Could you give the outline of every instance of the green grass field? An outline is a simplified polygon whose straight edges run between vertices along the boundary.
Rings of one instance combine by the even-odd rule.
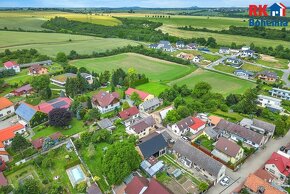
[[[192,67],[178,64],[141,55],[132,53],[127,53],[125,54],[121,54],[108,57],[88,59],[86,59],[71,61],[71,65],[77,66],[78,68],[83,67],[87,68],[90,71],[94,71],[99,73],[108,70],[110,71],[118,68],[122,68],[125,70],[132,68],[136,69],[138,73],[143,73],[152,81],[168,81],[176,79],[184,76],[190,73],[194,68]]]
[[[231,45],[232,41],[239,45],[249,45],[253,43],[257,46],[264,47],[262,46],[269,47],[270,44],[270,46],[275,47],[279,45],[283,45],[286,48],[290,48],[290,46],[289,42],[280,40],[275,40],[275,41],[267,39],[257,38],[244,36],[234,35],[221,34],[205,32],[192,31],[188,31],[177,29],[176,27],[167,25],[164,25],[159,28],[160,29],[165,33],[169,33],[171,35],[184,38],[196,38],[205,37],[203,38],[214,37],[219,45]]]
[[[156,22],[160,22],[164,24],[165,25],[176,26],[174,27],[188,26],[190,25],[195,28],[206,28],[216,30],[228,29],[230,25],[241,26],[248,26],[248,22],[247,19],[239,18],[219,17],[197,16],[189,16],[175,15],[171,15],[169,19],[167,14],[166,17],[162,18],[154,18],[151,16],[160,15],[162,14],[144,14],[136,13],[138,14],[118,13],[114,13],[111,15],[119,17],[128,17],[136,19],[144,19]],[[145,15],[149,16],[151,17],[145,17]]]
[[[288,67],[289,61],[286,59],[280,59],[274,58],[274,61],[268,61],[261,59],[259,59],[255,62],[257,63],[265,66],[276,68],[284,69],[288,69]]]
[[[34,48],[38,50],[42,54],[46,54],[55,57],[58,52],[64,52],[68,54],[71,50],[74,50],[81,54],[91,54],[93,51],[98,52],[104,52],[115,48],[122,47],[129,45],[129,44],[133,46],[140,44],[139,42],[121,39],[107,38],[101,38],[90,36],[75,35],[55,33],[47,33],[25,32],[16,32],[0,31],[0,52],[2,52],[6,49],[14,50],[21,49],[27,49]]]
[[[138,89],[152,94],[156,96],[157,96],[166,89],[169,88],[167,85],[159,83],[154,82],[150,82],[145,84],[135,87],[137,88],[135,89]]]
[[[220,71],[228,73],[233,73],[236,69],[233,67],[226,65],[220,64],[213,67],[213,68]]]
[[[104,25],[109,26],[117,25],[121,24],[121,21],[117,19],[107,15],[108,16],[98,15],[92,15],[73,13],[64,12],[50,11],[1,11],[0,14],[0,29],[2,29],[6,27],[8,29],[14,30],[18,30],[20,28],[26,30],[35,30],[37,31],[44,30],[41,26],[44,22],[48,20],[57,16],[60,17],[64,17],[69,19],[72,20],[84,22],[88,22],[96,24]]]
[[[181,85],[186,84],[190,88],[194,88],[194,87],[198,82],[202,82],[203,81],[208,83],[212,86],[212,90],[215,92],[220,93],[224,95],[227,95],[231,93],[239,93],[239,94],[243,93],[246,89],[255,87],[255,84],[251,82],[237,78],[218,73],[213,72],[200,69],[197,70],[191,74],[181,79],[171,82],[170,81],[170,85],[177,84],[177,85]]]

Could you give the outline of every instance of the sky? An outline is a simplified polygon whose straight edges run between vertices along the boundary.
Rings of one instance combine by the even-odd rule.
[[[270,5],[275,2],[279,2],[281,1],[269,0],[0,0],[0,7],[110,7],[114,8],[119,7],[132,7],[134,6],[152,8],[177,8],[197,6],[200,7],[248,7],[249,4],[266,4]],[[285,0],[280,2],[289,7],[290,5],[290,0]]]

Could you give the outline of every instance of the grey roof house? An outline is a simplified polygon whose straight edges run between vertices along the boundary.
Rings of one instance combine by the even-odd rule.
[[[263,121],[256,119],[252,119],[244,118],[240,123],[240,125],[259,133],[267,136],[272,137],[275,131],[276,126],[273,124]]]
[[[216,125],[215,130],[217,131],[224,136],[229,138],[229,137],[235,141],[241,141],[250,145],[256,148],[258,148],[264,145],[266,142],[264,135],[261,134],[246,128],[240,125],[233,123],[230,122],[223,119]]]
[[[146,159],[152,156],[157,157],[166,153],[168,144],[162,134],[154,133],[153,133],[149,139],[147,139],[136,146],[139,153],[142,157],[144,159]]]
[[[115,128],[114,124],[113,123],[110,119],[106,118],[104,119],[103,119],[97,122],[98,126],[102,129],[106,129],[111,130]]]
[[[189,168],[194,168],[198,170],[203,174],[210,178],[214,183],[218,182],[224,177],[226,168],[223,164],[214,159],[198,149],[187,143],[181,140],[177,140],[173,147],[173,149],[175,153],[183,163],[183,164]]]
[[[151,112],[155,110],[157,108],[162,104],[162,102],[159,98],[155,97],[156,98],[153,98],[144,102],[139,105],[139,110],[145,112]]]

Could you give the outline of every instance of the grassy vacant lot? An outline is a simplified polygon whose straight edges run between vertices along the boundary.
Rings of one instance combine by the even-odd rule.
[[[288,69],[288,67],[289,61],[286,59],[282,59],[274,58],[274,60],[273,61],[269,61],[261,59],[258,59],[256,62],[256,63],[261,64],[265,66],[276,68],[284,69]]]
[[[64,129],[51,126],[45,127],[45,125],[40,125],[33,129],[33,130],[35,133],[35,134],[32,138],[32,139],[36,139],[42,137],[46,137],[50,135],[59,131],[60,132],[64,135],[70,136],[78,133],[85,130],[84,125],[83,127],[83,122],[74,118],[73,119],[70,125],[73,126],[69,129]]]
[[[214,69],[224,72],[229,73],[233,73],[236,69],[233,67],[226,65],[220,64],[215,66],[214,65]]]
[[[202,81],[207,82],[212,86],[212,90],[215,92],[220,93],[224,95],[227,95],[231,93],[243,93],[246,89],[255,87],[255,84],[251,82],[237,78],[218,73],[213,72],[200,69],[199,69],[187,76],[178,80],[171,82],[170,81],[170,85],[174,84],[181,85],[186,84],[190,88],[194,88],[194,87],[197,83]]]
[[[239,45],[246,44],[244,45],[249,45],[253,43],[257,46],[264,47],[262,46],[269,47],[270,44],[270,46],[275,47],[278,45],[282,45],[286,48],[290,48],[290,44],[288,42],[280,40],[274,40],[276,41],[266,39],[243,36],[235,35],[220,34],[204,32],[199,32],[180,30],[176,28],[177,27],[166,25],[164,25],[159,28],[165,33],[168,33],[175,36],[185,38],[196,38],[205,37],[203,38],[213,37],[216,39],[218,44],[223,45],[231,45],[232,41]]]
[[[156,96],[157,96],[166,89],[169,88],[167,85],[159,83],[154,82],[150,82],[139,86],[137,86],[137,89],[150,93]]]
[[[9,84],[13,84],[23,82],[23,83],[31,80],[32,76],[28,75],[28,69],[22,69],[21,72],[16,74],[16,75],[9,77],[4,78],[5,82]]]
[[[22,32],[16,32],[0,31],[0,52],[2,52],[6,49],[14,50],[21,49],[27,49],[34,48],[38,50],[42,54],[46,54],[55,57],[58,52],[64,52],[68,54],[71,50],[74,50],[81,54],[90,54],[94,51],[99,52],[104,52],[112,49],[129,45],[135,46],[140,43],[133,41],[121,39],[107,38],[100,38],[91,36],[73,35],[69,34],[51,33]]]
[[[104,25],[111,26],[121,24],[121,21],[117,19],[110,16],[94,15],[88,15],[84,14],[72,13],[52,11],[12,11],[6,12],[8,11],[1,11],[0,14],[0,28],[2,29],[5,27],[9,29],[13,29],[14,30],[20,28],[26,30],[44,30],[41,26],[45,21],[55,17],[57,16],[60,17],[65,17],[71,20],[74,20],[84,22],[89,22],[91,23]]]
[[[106,70],[113,70],[118,68],[122,68],[125,70],[132,68],[136,69],[138,73],[143,73],[149,77],[153,81],[160,81],[173,80],[186,75],[190,73],[193,69],[192,67],[178,64],[145,56],[137,54],[131,53],[124,53],[126,54],[121,54],[108,57],[88,59],[79,60],[71,61],[71,65],[77,66],[78,68],[83,67],[87,68],[88,70],[93,71],[100,73]]]

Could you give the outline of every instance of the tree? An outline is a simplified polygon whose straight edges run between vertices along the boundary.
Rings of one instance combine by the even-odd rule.
[[[164,121],[165,124],[171,124],[175,123],[181,119],[180,115],[178,114],[176,110],[172,110],[168,112]]]
[[[39,92],[41,90],[46,90],[48,87],[49,89],[50,79],[48,75],[41,75],[39,76],[34,76],[31,81],[30,84],[33,89],[37,92]]]
[[[50,88],[48,87],[39,91],[39,94],[42,99],[50,99],[52,95],[52,92]]]
[[[72,113],[66,109],[64,108],[56,108],[52,110],[51,110],[48,115],[49,124],[52,126],[61,127],[68,126],[72,119]]]
[[[88,184],[84,181],[79,183],[76,185],[76,190],[80,193],[85,193],[87,185]]]
[[[88,109],[92,109],[93,108],[92,104],[91,99],[90,97],[87,97],[87,107]]]
[[[125,110],[129,108],[130,108],[130,106],[128,102],[126,101],[124,101],[122,105],[122,109]]]
[[[177,112],[180,117],[183,118],[190,116],[191,114],[190,110],[185,106],[180,106],[177,108]]]
[[[238,94],[229,94],[226,98],[226,103],[229,107],[230,106],[237,104],[242,98],[242,95]]]
[[[200,182],[198,185],[198,189],[203,192],[204,190],[205,192],[208,188],[208,184],[204,182]]]
[[[257,91],[254,87],[254,89],[250,89],[246,91],[242,100],[237,104],[233,106],[233,110],[236,112],[247,114],[253,114],[255,113],[257,109],[257,105],[256,101],[257,97]]]
[[[84,119],[87,121],[92,121],[99,120],[101,116],[101,114],[98,109],[94,108],[91,109],[85,114]]]
[[[184,99],[185,98],[179,97],[177,97],[174,101],[174,107],[177,109],[180,105],[184,105],[186,103]]]
[[[139,95],[135,92],[133,92],[130,98],[134,103],[136,106],[137,106],[142,103],[142,101]]]
[[[91,158],[94,156],[95,156],[96,152],[95,148],[92,142],[91,142],[88,147],[87,149],[88,151],[88,157]]]
[[[209,83],[204,82],[200,82],[196,84],[193,91],[193,96],[197,98],[199,98],[208,93],[209,93],[212,88],[211,85],[207,84]]]
[[[123,142],[117,142],[112,145],[108,147],[108,149],[105,153],[102,162],[102,170],[107,179],[110,184],[121,184],[125,177],[126,177],[134,170],[138,169],[141,161],[141,158],[135,148],[134,144],[130,143],[126,141],[121,141]]]
[[[64,52],[59,52],[58,54],[57,52],[56,61],[60,63],[66,64],[68,61],[67,57]]]
[[[21,134],[16,134],[15,137],[14,137],[12,142],[11,145],[12,150],[17,151],[17,152],[23,150],[27,148],[31,145]]]
[[[92,139],[91,137],[91,141],[94,143],[107,142],[108,142],[111,135],[111,134],[108,130],[104,129],[101,129],[99,130],[93,134]]]
[[[29,178],[31,179],[26,179],[23,184],[20,184],[18,188],[15,192],[15,194],[41,194],[42,192],[38,182],[36,180]]]

